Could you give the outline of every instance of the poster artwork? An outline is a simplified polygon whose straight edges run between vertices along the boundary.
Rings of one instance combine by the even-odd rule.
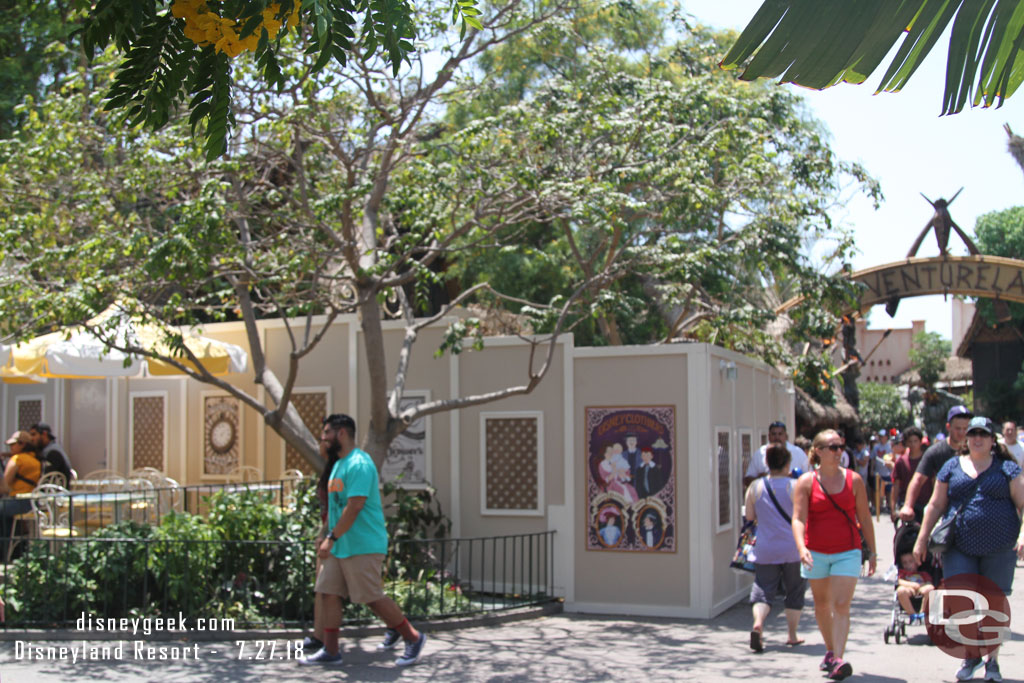
[[[428,486],[426,470],[427,454],[427,417],[420,417],[392,441],[381,468],[381,481],[397,484],[404,488],[423,488]],[[400,411],[423,403],[428,400],[427,392],[406,392],[400,402]]]
[[[219,476],[226,475],[238,469],[241,460],[239,440],[241,407],[240,400],[234,397],[208,396],[204,398],[204,425],[205,443],[202,476]]]
[[[673,406],[585,408],[586,429],[587,533],[586,549],[642,552],[676,552],[675,509],[676,504],[674,463],[675,423]]]

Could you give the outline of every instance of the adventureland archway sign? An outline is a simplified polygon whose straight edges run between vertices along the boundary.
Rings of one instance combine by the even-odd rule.
[[[864,285],[860,300],[861,310],[896,299],[935,294],[956,294],[1024,303],[1024,261],[1002,257],[979,255],[954,257],[949,255],[930,258],[909,258],[904,261],[882,265],[855,272],[849,276],[851,280]]]
[[[854,272],[848,278],[863,286],[859,304],[861,313],[878,304],[885,304],[898,299],[937,294],[954,294],[1024,303],[1024,261],[988,255],[954,256],[945,255],[931,258],[911,258]],[[786,301],[775,312],[782,313],[801,303],[805,297],[800,296]]]
[[[1002,257],[983,255],[968,235],[954,222],[947,209],[964,189],[960,188],[950,201],[940,198],[934,201],[921,194],[933,207],[934,213],[915,240],[905,260],[882,265],[852,273],[848,279],[864,286],[858,304],[862,313],[875,304],[887,304],[887,312],[894,316],[899,299],[934,294],[955,294],[1006,301],[1024,302],[1024,261]],[[929,231],[935,234],[940,256],[929,258],[914,258]],[[954,233],[960,237],[968,248],[970,255],[961,257],[950,256],[947,249],[949,240]],[[797,305],[803,300],[802,296],[787,301],[775,311],[778,315]]]

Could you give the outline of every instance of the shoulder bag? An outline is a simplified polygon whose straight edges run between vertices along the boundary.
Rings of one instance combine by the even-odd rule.
[[[749,520],[745,520],[741,530],[739,539],[736,550],[730,563],[730,567],[739,570],[750,572],[755,572],[754,564],[748,557],[756,542],[756,522]]]
[[[872,554],[861,529],[850,517],[842,507],[838,505],[821,482],[820,478],[816,473],[815,477],[821,490],[829,500],[843,515],[851,525],[856,530],[861,542],[862,563],[869,561]]]

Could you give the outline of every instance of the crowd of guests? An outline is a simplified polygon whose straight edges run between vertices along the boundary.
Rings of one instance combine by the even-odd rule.
[[[851,676],[854,667],[843,657],[850,624],[850,607],[859,577],[876,573],[877,553],[871,507],[876,485],[884,487],[884,499],[894,524],[920,526],[912,551],[897,556],[895,595],[912,622],[923,621],[925,614],[915,611],[913,598],[922,598],[935,588],[934,571],[946,578],[967,574],[983,576],[1009,595],[1018,558],[1024,560],[1022,448],[1016,423],[1008,420],[999,427],[986,417],[973,415],[965,406],[954,406],[947,415],[946,432],[930,440],[918,427],[880,431],[869,440],[830,429],[819,432],[804,448],[789,442],[785,424],[771,424],[768,444],[753,456],[746,473],[745,517],[757,523],[757,540],[750,557],[756,567],[750,597],[753,615],[750,646],[756,653],[764,650],[764,627],[776,596],[783,600],[790,647],[803,643],[797,632],[808,585],[812,590],[816,622],[827,652],[819,667],[833,681]],[[957,680],[970,680],[984,665],[986,681],[1001,681],[997,647],[983,657],[967,657],[956,672]],[[938,521],[955,513],[955,541],[934,559],[928,552],[929,538]]]

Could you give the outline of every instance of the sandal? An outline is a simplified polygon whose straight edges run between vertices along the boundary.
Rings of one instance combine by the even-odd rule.
[[[761,653],[764,649],[763,641],[761,632],[753,629],[750,633],[750,648],[755,652]]]
[[[786,645],[789,647],[795,647],[801,645],[805,642],[804,639],[798,639],[794,641],[791,641],[787,640]]]

